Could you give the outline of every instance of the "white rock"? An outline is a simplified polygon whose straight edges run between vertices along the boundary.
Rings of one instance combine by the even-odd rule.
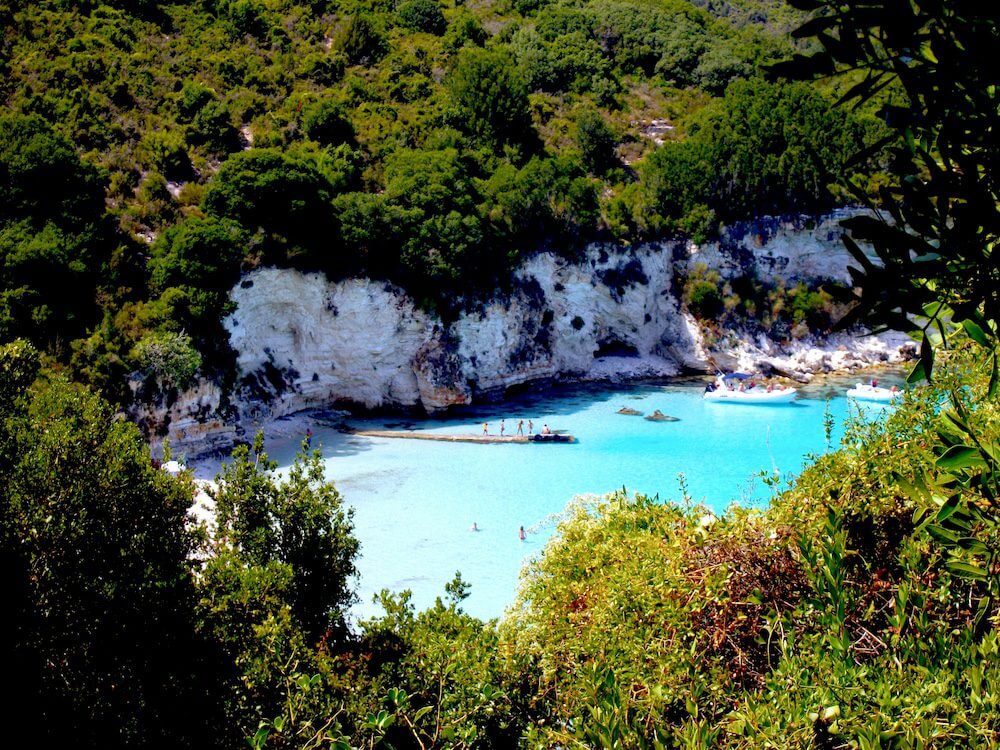
[[[721,241],[700,246],[667,241],[630,247],[604,243],[591,244],[575,262],[550,252],[533,255],[515,272],[513,291],[463,313],[450,325],[418,308],[410,297],[388,283],[359,278],[333,282],[321,274],[263,267],[246,275],[230,293],[236,310],[224,323],[237,358],[239,386],[226,400],[216,386],[202,381],[170,403],[142,403],[139,397],[130,414],[153,436],[168,435],[176,448],[198,453],[227,446],[273,420],[311,408],[325,409],[342,402],[370,408],[415,408],[433,412],[529,382],[564,379],[624,379],[678,374],[682,369],[753,369],[761,362],[799,375],[901,360],[904,338],[888,336],[860,338],[841,334],[822,341],[777,342],[762,334],[749,341],[734,331],[715,332],[710,346],[700,325],[682,310],[672,283],[675,275],[703,262],[725,277],[748,272],[773,281],[844,280],[849,259],[840,241],[839,215],[824,218],[811,228],[795,222],[768,219],[728,230]]]

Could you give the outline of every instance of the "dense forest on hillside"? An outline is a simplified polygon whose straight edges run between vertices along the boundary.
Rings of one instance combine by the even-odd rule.
[[[994,252],[1000,232],[1000,84],[992,58],[1000,42],[1000,17],[979,0],[793,0],[810,17],[801,48],[781,39],[803,16],[764,0],[621,2],[514,7],[443,7],[411,0],[394,8],[256,1],[104,4],[55,0],[1,5],[6,112],[0,119],[0,338],[0,560],[6,607],[0,622],[0,657],[9,686],[5,735],[44,748],[494,748],[962,748],[1000,745],[1000,356],[1000,278]],[[457,575],[435,606],[417,613],[405,593],[380,597],[385,614],[350,629],[346,620],[356,548],[350,512],[306,445],[287,475],[278,477],[260,442],[237,448],[213,492],[218,514],[211,529],[189,517],[195,481],[156,468],[138,430],[79,376],[99,383],[145,357],[202,366],[182,331],[208,337],[240,266],[274,262],[383,271],[433,302],[458,277],[466,291],[465,253],[494,252],[517,233],[499,198],[537,201],[532,221],[593,232],[667,232],[673,223],[763,207],[819,208],[838,198],[824,177],[844,178],[876,120],[832,107],[824,88],[836,88],[863,113],[878,111],[891,132],[875,148],[891,169],[879,176],[862,169],[857,199],[876,191],[882,214],[851,218],[846,244],[856,252],[853,320],[910,330],[922,346],[904,403],[877,423],[857,422],[791,483],[767,473],[770,507],[709,514],[680,488],[677,504],[621,494],[570,506],[545,554],[527,570],[515,609],[501,622],[481,622],[461,610],[468,586]],[[580,90],[527,88],[528,61],[560,58],[594,40],[608,91],[584,75]],[[681,137],[655,149],[625,131],[647,107],[676,119]],[[793,54],[780,70],[810,82],[768,82],[739,68]],[[387,259],[373,243],[388,217],[407,234]],[[437,252],[448,232],[479,239],[446,259]]]
[[[445,316],[468,300],[501,292],[520,258],[543,247],[572,255],[588,238],[615,238],[625,242],[681,234],[706,237],[725,221],[763,214],[824,211],[843,199],[851,179],[877,186],[878,164],[848,164],[848,159],[885,129],[873,115],[833,108],[832,87],[763,80],[763,69],[797,49],[787,31],[804,16],[779,2],[688,2],[684,0],[501,0],[497,2],[217,0],[169,3],[44,1],[1,5],[0,86],[0,185],[10,197],[0,215],[0,334],[26,337],[113,398],[124,398],[126,375],[139,369],[168,386],[183,386],[197,370],[211,377],[230,375],[231,361],[220,319],[228,311],[227,293],[242,271],[265,263],[390,279]]]

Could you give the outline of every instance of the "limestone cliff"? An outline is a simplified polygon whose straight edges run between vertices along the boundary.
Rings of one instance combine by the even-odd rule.
[[[849,259],[840,241],[838,215],[817,222],[768,219],[729,228],[719,240],[700,247],[681,241],[651,243],[635,247],[599,243],[591,245],[574,261],[547,252],[533,256],[517,272],[512,290],[492,301],[473,306],[449,324],[419,309],[404,292],[386,283],[363,278],[331,281],[320,274],[268,267],[249,272],[231,292],[236,311],[224,322],[237,358],[238,384],[230,394],[205,381],[169,402],[138,402],[132,412],[155,441],[166,434],[190,454],[222,447],[272,419],[303,410],[345,404],[372,408],[411,408],[432,413],[459,404],[502,396],[511,386],[563,379],[626,378],[673,375],[684,369],[706,369],[723,359],[743,367],[766,366],[781,370],[847,369],[899,357],[902,340],[843,337],[824,348],[811,341],[783,345],[763,337],[752,342],[736,338],[710,350],[704,345],[699,328],[681,308],[673,280],[700,262],[726,277],[749,273],[789,281],[846,280]]]

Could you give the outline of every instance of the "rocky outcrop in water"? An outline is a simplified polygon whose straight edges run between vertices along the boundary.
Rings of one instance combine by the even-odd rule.
[[[855,367],[900,357],[898,340],[842,338],[833,342],[774,343],[763,336],[753,342],[737,336],[707,347],[697,324],[681,308],[673,281],[698,263],[717,270],[724,278],[745,274],[789,281],[846,280],[849,258],[840,241],[838,215],[817,222],[768,219],[732,227],[718,241],[699,246],[681,241],[649,243],[633,248],[601,242],[588,246],[577,261],[544,252],[531,257],[518,271],[512,291],[466,311],[449,324],[420,309],[408,295],[389,284],[364,278],[331,281],[320,274],[264,267],[247,274],[231,292],[236,311],[224,321],[238,365],[238,385],[228,394],[206,381],[171,400],[138,398],[131,414],[155,441],[167,434],[191,454],[227,446],[268,421],[302,410],[342,405],[437,412],[453,406],[502,396],[508,389],[528,383],[574,379],[625,379],[676,374],[684,370],[726,366],[785,368],[791,372]]]

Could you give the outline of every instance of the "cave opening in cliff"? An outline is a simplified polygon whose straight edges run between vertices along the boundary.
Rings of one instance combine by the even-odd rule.
[[[635,346],[617,339],[609,339],[598,342],[598,347],[593,354],[595,359],[607,357],[639,357],[639,351]]]

